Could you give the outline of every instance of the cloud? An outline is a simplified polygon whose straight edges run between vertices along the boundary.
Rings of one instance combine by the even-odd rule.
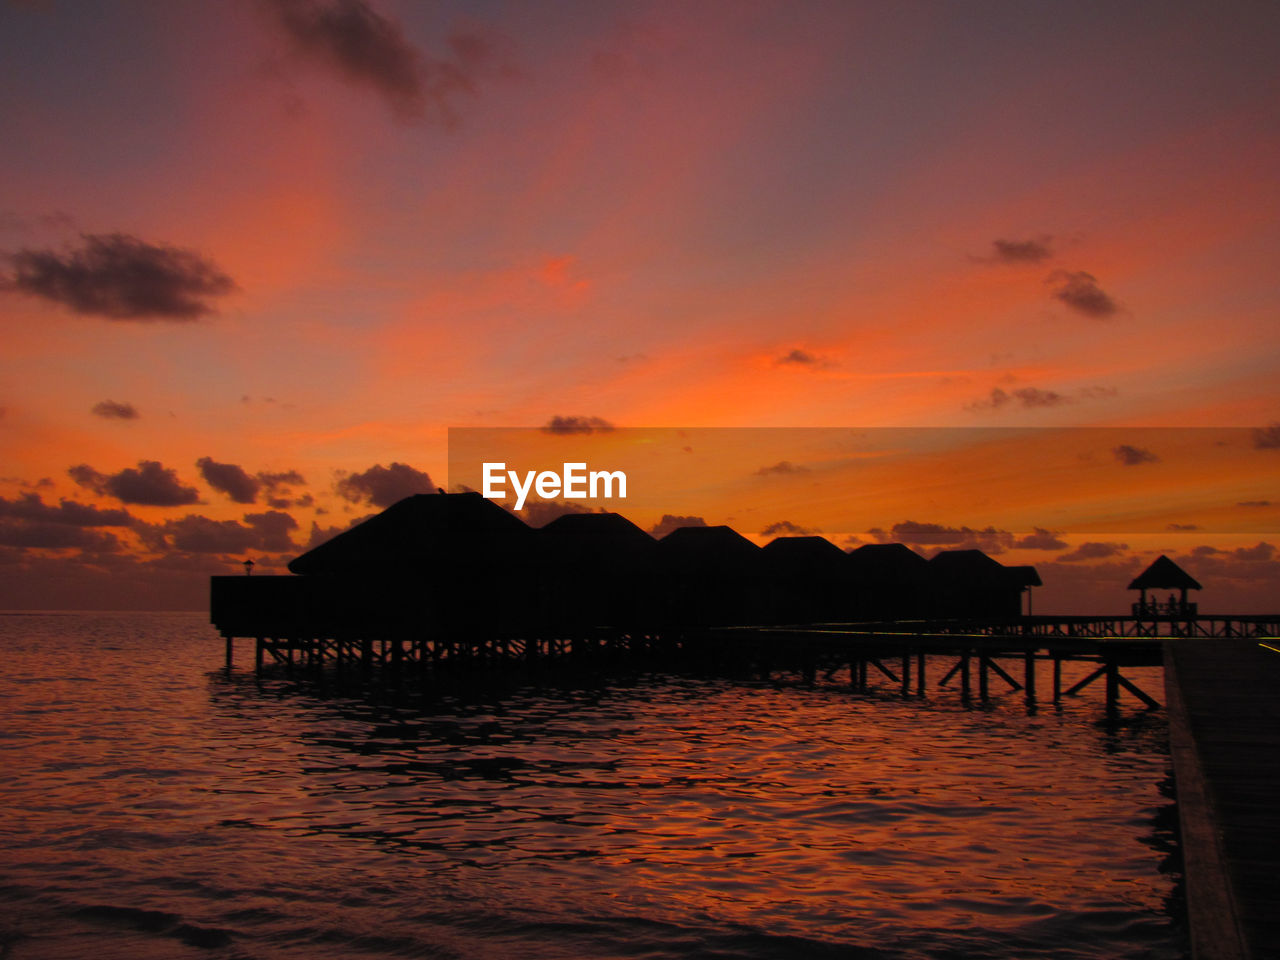
[[[174,470],[164,468],[160,462],[144,460],[138,463],[137,468],[127,468],[113,475],[105,475],[84,464],[70,467],[67,474],[79,485],[102,495],[113,497],[125,503],[154,506],[180,506],[199,502],[199,492],[193,487],[183,486]]]
[[[279,552],[292,552],[298,548],[288,534],[299,526],[290,515],[274,511],[244,515],[244,523],[232,520],[219,521],[197,514],[190,514],[179,519],[166,521],[163,525],[149,525],[148,538],[154,550],[169,547],[182,552],[204,554],[243,554],[252,550]]]
[[[1046,282],[1055,285],[1052,296],[1070,308],[1086,316],[1097,319],[1110,318],[1119,312],[1119,306],[1110,296],[1101,289],[1093,275],[1083,271],[1071,272],[1059,270],[1051,274]]]
[[[1072,551],[1056,558],[1056,562],[1069,563],[1108,558],[1118,556],[1128,549],[1128,544],[1112,542],[1085,542]]]
[[[557,435],[591,434],[598,432],[608,432],[615,429],[614,425],[602,418],[594,416],[554,416],[540,429],[545,433]]]
[[[436,487],[427,473],[417,470],[406,464],[394,462],[386,467],[378,464],[361,473],[350,474],[337,480],[334,486],[337,493],[352,503],[365,503],[380,507],[387,507],[411,495],[437,492]]]
[[[1172,532],[1194,531],[1200,529],[1198,525],[1194,524],[1189,524],[1171,523],[1167,525],[1166,529]]]
[[[1037,239],[1016,240],[997,239],[993,241],[994,253],[988,262],[1008,264],[1034,264],[1050,259],[1053,255],[1050,245],[1052,237],[1043,236]]]
[[[62,499],[57,506],[45,504],[38,493],[25,493],[13,501],[0,496],[0,518],[83,527],[126,527],[134,524],[134,519],[127,511],[118,509],[100,509],[96,507]]]
[[[474,94],[478,80],[495,57],[496,38],[478,33],[455,33],[448,38],[452,59],[438,59],[427,56],[408,39],[400,22],[386,17],[361,0],[264,0],[263,5],[300,55],[334,71],[339,78],[352,85],[370,88],[403,120],[428,120],[452,127],[458,120],[453,101],[458,94]]]
[[[244,504],[255,504],[261,484],[238,465],[226,463],[219,463],[206,456],[199,459],[196,463],[206,483],[214,489],[226,495],[234,502]]]
[[[1060,538],[1057,532],[1035,526],[1032,533],[1015,540],[1012,545],[1014,549],[1062,550],[1067,548],[1068,544]]]
[[[1251,500],[1247,501],[1239,501],[1236,506],[1255,508],[1260,508],[1272,506],[1272,501],[1268,500]]]
[[[789,365],[813,367],[826,367],[831,365],[831,361],[802,349],[796,348],[782,356],[776,358],[774,362],[778,365]]]
[[[294,550],[296,546],[290,538],[290,531],[298,528],[297,521],[287,513],[273,510],[262,513],[244,514],[244,520],[259,538],[256,545],[260,550],[283,552]]]
[[[1160,462],[1160,457],[1148,450],[1125,444],[1113,448],[1112,453],[1119,462],[1126,466],[1135,466],[1147,463]]]
[[[120,549],[119,541],[113,534],[96,529],[57,522],[27,521],[14,522],[3,518],[0,522],[0,545],[19,548],[56,549],[78,548],[84,550],[112,553]]]
[[[655,538],[660,539],[676,529],[684,527],[699,526],[707,526],[705,520],[701,517],[664,514],[660,521],[647,531]]]
[[[753,475],[761,476],[790,475],[809,472],[806,466],[793,464],[792,461],[784,460],[771,465],[762,467],[753,472]]]
[[[888,534],[878,527],[867,531],[880,542],[895,542],[925,546],[940,546],[955,549],[980,549],[988,553],[1001,553],[1015,545],[1013,534],[990,526],[984,529],[976,529],[965,526],[953,527],[935,523],[907,521],[894,524]]]
[[[588,513],[597,512],[578,504],[555,500],[548,501],[536,500],[528,500],[520,511],[515,511],[512,507],[502,504],[503,507],[531,527],[541,527],[566,514]],[[602,507],[599,512],[605,512]]]
[[[1072,404],[1084,400],[1107,398],[1115,396],[1118,392],[1114,387],[1092,386],[1078,389],[1070,395],[1034,387],[1023,387],[1008,391],[999,387],[994,387],[986,398],[965,405],[965,409],[977,411],[1001,409],[1014,404],[1024,409],[1049,408]]]
[[[1266,427],[1254,428],[1253,433],[1253,444],[1256,449],[1280,449],[1280,423],[1273,422]]]
[[[780,520],[767,526],[761,530],[761,536],[776,536],[780,535],[793,536],[803,536],[818,533],[818,530],[803,527],[786,520]]]
[[[131,403],[106,400],[97,403],[91,409],[91,413],[105,419],[131,420],[138,419],[140,415],[136,408]]]
[[[114,320],[161,321],[191,321],[215,312],[208,300],[235,291],[235,283],[217,266],[194,251],[143,241],[128,235],[118,233],[106,235],[82,235],[83,247],[60,254],[50,250],[24,249],[8,255],[14,273],[0,281],[1,288],[63,304],[78,314],[99,316]]]

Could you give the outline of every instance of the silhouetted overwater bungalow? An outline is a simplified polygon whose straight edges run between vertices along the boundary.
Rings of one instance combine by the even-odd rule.
[[[826,622],[848,619],[852,611],[850,592],[852,577],[845,552],[822,536],[790,536],[776,538],[764,547],[762,556],[770,585],[770,601],[773,620],[783,623]]]
[[[630,626],[652,621],[652,579],[657,548],[654,538],[618,513],[572,513],[561,516],[538,530],[541,616],[544,623],[569,627]]]
[[[847,563],[852,579],[853,619],[874,620],[901,618],[916,619],[928,615],[930,578],[928,562],[918,553],[901,543],[864,544],[848,554]]]
[[[1138,616],[1169,615],[1174,616],[1196,616],[1197,604],[1188,601],[1187,590],[1202,590],[1201,584],[1165,555],[1161,555],[1144,571],[1129,584],[1128,589],[1140,591],[1140,598],[1133,606],[1133,615]],[[1180,593],[1176,598],[1172,594],[1162,603],[1157,596],[1147,597],[1147,590],[1176,590]]]
[[[664,608],[664,617],[671,622],[693,624],[745,624],[766,622],[769,614],[766,592],[767,581],[761,548],[727,526],[696,526],[678,528],[657,542],[654,600]]]
[[[345,597],[350,616],[405,626],[501,628],[518,623],[533,607],[537,589],[530,573],[536,560],[534,533],[526,524],[478,493],[415,495],[400,501],[291,561],[288,570],[305,578],[322,581],[334,600]]]
[[[1039,580],[1033,568],[1007,568],[979,549],[941,551],[928,561],[933,590],[933,616],[952,618],[1015,617],[1020,615],[1022,594],[1031,574]]]

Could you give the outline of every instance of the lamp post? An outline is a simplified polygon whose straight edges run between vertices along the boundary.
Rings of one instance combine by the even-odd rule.
[[[254,561],[251,559],[245,559],[243,562],[246,576],[251,576],[254,565]]]

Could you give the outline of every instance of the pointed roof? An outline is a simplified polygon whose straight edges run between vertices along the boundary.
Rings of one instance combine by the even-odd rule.
[[[590,547],[604,544],[626,547],[648,548],[657,542],[649,534],[619,513],[572,513],[564,514],[539,529],[540,539],[551,543]]]
[[[873,582],[908,583],[920,583],[927,575],[929,567],[924,557],[904,544],[896,543],[864,544],[848,554],[847,564],[859,578]]]
[[[298,575],[363,575],[379,573],[431,572],[458,561],[473,561],[498,551],[519,551],[527,546],[534,532],[520,520],[477,492],[452,494],[419,494],[404,499],[289,562],[288,569]]]
[[[848,574],[847,559],[844,551],[822,536],[785,536],[776,538],[764,546],[762,556],[774,575],[782,577],[840,577]]]
[[[1129,584],[1127,589],[1202,589],[1201,584],[1165,555],[1161,555],[1142,573]]]
[[[677,528],[657,542],[662,563],[672,570],[683,571],[696,569],[725,571],[755,568],[760,559],[761,548],[726,525],[711,526],[694,526]]]

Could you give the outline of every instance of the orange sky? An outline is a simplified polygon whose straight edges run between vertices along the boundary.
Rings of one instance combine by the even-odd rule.
[[[1277,421],[1280,129],[1279,14],[1269,5],[941,3],[439,3],[268,0],[219,4],[9,4],[0,6],[0,94],[8,132],[0,146],[0,455],[0,606],[190,605],[203,602],[204,578],[252,554],[269,568],[301,550],[313,534],[374,510],[395,491],[450,484],[448,427],[542,426],[557,416],[595,417],[621,427],[1264,427]],[[1056,529],[1068,547],[1002,558],[1061,571],[1061,603],[1074,603],[1086,568],[1113,581],[1165,548],[1220,580],[1222,602],[1274,609],[1279,495],[1266,495],[1280,457],[1264,432],[1240,446],[1241,470],[1197,475],[1172,454],[1122,470],[1128,486],[1081,521],[1063,487],[1041,482],[988,506],[975,502],[958,469],[912,499],[896,482],[759,503],[675,493],[663,512],[732,521],[753,536],[779,520],[826,531],[842,510],[861,540],[909,521],[955,528]],[[301,477],[234,495],[203,460],[241,473]],[[1126,545],[1094,560],[1063,559],[1088,541]],[[148,461],[140,493],[118,479]],[[62,501],[118,514],[86,517]]]

